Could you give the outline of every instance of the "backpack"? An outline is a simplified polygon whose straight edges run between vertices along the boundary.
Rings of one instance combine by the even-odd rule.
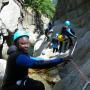
[[[64,41],[64,36],[60,34],[58,36],[58,41]]]

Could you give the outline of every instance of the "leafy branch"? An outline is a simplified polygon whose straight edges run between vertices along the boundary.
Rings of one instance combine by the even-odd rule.
[[[24,2],[24,6],[27,7],[31,7],[34,11],[38,11],[38,12],[47,16],[47,17],[52,18],[54,14],[55,10],[55,6],[52,4],[51,0],[25,0]]]

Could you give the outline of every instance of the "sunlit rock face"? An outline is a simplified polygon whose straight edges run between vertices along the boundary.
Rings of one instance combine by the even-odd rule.
[[[0,13],[0,17],[5,25],[6,25],[6,28],[10,30],[12,32],[14,32],[15,28],[16,30],[18,17],[20,17],[20,9],[18,5],[12,0],[9,0],[9,3],[3,7]],[[12,23],[11,24],[11,22],[12,22]]]
[[[3,78],[4,76],[5,71],[6,67],[6,60],[2,59],[0,59],[0,86],[1,88]]]

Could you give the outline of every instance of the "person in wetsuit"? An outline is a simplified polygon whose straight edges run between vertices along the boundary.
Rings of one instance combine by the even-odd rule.
[[[14,46],[13,46],[10,48],[8,49],[12,49],[7,51],[9,52],[7,52],[9,55],[7,62],[5,73],[2,86],[2,90],[45,90],[45,88],[44,84],[40,81],[32,79],[29,77],[28,76],[28,70],[29,68],[38,69],[46,69],[54,66],[65,61],[65,59],[59,58],[52,58],[48,60],[46,60],[42,58],[38,58],[30,56],[28,53],[30,43],[29,42],[29,37],[27,33],[27,32],[19,30],[15,32],[13,36],[14,42]]]
[[[63,36],[68,38],[69,44],[68,49],[69,49],[73,46],[73,42],[72,37],[77,38],[77,35],[76,37],[74,30],[69,26],[71,26],[71,22],[68,20],[67,19],[64,23],[64,25],[61,30],[60,34]],[[65,51],[67,44],[66,42],[64,49]]]

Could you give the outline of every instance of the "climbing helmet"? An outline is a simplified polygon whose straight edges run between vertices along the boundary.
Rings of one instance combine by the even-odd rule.
[[[29,36],[27,32],[23,30],[19,30],[15,32],[13,36],[13,41],[15,41],[19,38],[25,36],[29,38]]]

